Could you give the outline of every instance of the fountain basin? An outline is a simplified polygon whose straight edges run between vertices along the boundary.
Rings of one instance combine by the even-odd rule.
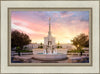
[[[42,54],[38,53],[40,54],[34,54],[33,57],[34,58],[38,60],[49,61],[62,60],[67,58],[67,55],[65,54]]]

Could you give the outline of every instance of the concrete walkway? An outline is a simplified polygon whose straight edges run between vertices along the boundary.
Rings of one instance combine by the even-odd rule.
[[[15,55],[17,56],[13,56],[13,61],[20,61],[24,63],[52,63],[52,61],[51,62],[49,61],[45,61],[37,60],[33,58],[33,55],[25,55],[19,56]],[[84,63],[87,62],[89,62],[89,60],[86,60],[90,58],[86,56],[80,56],[82,57],[76,56],[68,56],[68,59],[63,60],[59,61],[53,61],[53,62],[58,63],[80,63],[84,61]],[[12,61],[12,63],[13,63],[13,62]]]

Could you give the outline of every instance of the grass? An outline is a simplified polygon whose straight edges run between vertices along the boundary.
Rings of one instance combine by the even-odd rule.
[[[16,52],[32,52],[34,51],[26,50],[16,50]]]
[[[67,52],[70,53],[78,53],[83,52],[84,53],[86,51],[82,50],[71,50]]]

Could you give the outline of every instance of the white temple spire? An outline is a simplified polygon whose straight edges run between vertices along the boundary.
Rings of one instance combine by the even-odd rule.
[[[50,37],[51,34],[51,18],[49,16],[49,32],[48,33]]]
[[[51,18],[49,16],[49,32],[51,32]]]

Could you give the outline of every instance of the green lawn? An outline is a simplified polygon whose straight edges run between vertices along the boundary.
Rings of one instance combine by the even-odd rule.
[[[17,53],[18,51],[21,52],[32,52],[34,51],[26,50],[16,50]]]
[[[82,50],[71,50],[67,52],[70,53],[80,53],[82,51],[84,53],[86,51]]]

